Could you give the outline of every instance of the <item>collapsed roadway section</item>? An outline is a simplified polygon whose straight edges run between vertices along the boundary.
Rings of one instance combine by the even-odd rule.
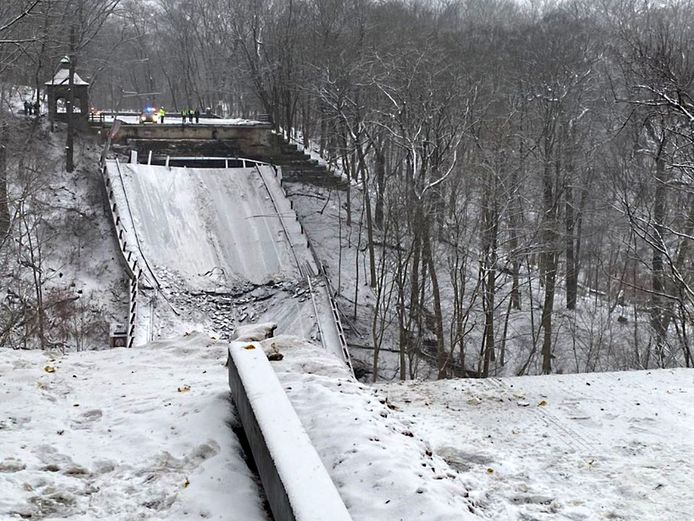
[[[279,332],[320,341],[324,349],[343,361],[353,376],[353,370],[329,280],[315,257],[282,184],[282,169],[258,160],[270,149],[288,165],[288,174],[325,174],[296,151],[285,150],[268,128],[197,128],[196,133],[213,132],[191,141],[157,134],[174,130],[164,126],[153,131],[140,125],[126,125],[126,129],[156,135],[132,135],[126,140],[131,147],[128,161],[106,160],[102,172],[116,235],[130,282],[130,315],[128,321],[128,345],[135,345],[202,326],[217,332],[225,340],[235,339],[240,328],[249,324],[272,324]],[[319,521],[328,518],[349,521],[350,517],[265,356],[254,356],[249,344],[237,344],[242,356],[230,348],[228,366],[233,399],[274,518],[283,521]],[[320,501],[305,487],[308,479],[320,490]],[[239,158],[238,152],[249,148],[251,159]],[[303,472],[297,472],[296,459],[301,460]],[[211,147],[206,155],[194,148]],[[232,133],[221,141],[219,132]],[[183,147],[171,156],[171,147]]]
[[[136,345],[201,324],[216,331],[224,338],[232,338],[237,326],[255,322],[275,322],[280,331],[319,340],[326,349],[350,364],[339,321],[327,283],[313,256],[296,215],[281,186],[278,170],[270,165],[248,162],[246,168],[194,168],[150,165],[113,159],[105,162],[104,176],[117,235],[125,236],[124,261],[135,259],[141,270],[136,274],[139,288],[131,333]]]

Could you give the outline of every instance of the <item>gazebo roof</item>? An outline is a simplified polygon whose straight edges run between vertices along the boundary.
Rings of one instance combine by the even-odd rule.
[[[51,81],[46,82],[45,85],[69,85],[69,69],[61,68],[56,74]],[[85,81],[75,72],[73,79],[73,84],[76,86],[87,86],[90,84]]]

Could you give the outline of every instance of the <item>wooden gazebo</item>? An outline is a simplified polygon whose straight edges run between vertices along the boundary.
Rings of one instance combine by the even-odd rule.
[[[45,84],[48,101],[48,113],[50,121],[67,121],[67,112],[66,108],[69,97],[69,77],[70,61],[68,57],[61,59],[60,68],[52,79]],[[85,81],[75,72],[73,79],[74,98],[73,117],[86,120],[89,116],[90,105],[89,102],[89,83]]]

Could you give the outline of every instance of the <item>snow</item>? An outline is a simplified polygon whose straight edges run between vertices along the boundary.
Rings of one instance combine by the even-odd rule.
[[[52,80],[45,83],[45,85],[69,85],[69,69],[60,68],[55,75]],[[86,86],[90,83],[84,81],[76,72],[73,77],[73,84],[79,86]]]
[[[239,342],[251,342],[263,340],[272,337],[277,327],[277,324],[270,322],[265,323],[261,323],[243,326],[241,326],[237,329],[235,341]]]
[[[464,379],[365,386],[353,380],[337,359],[300,339],[281,335],[261,342],[265,347],[283,353],[283,359],[272,363],[282,384],[355,520],[441,519],[562,520],[637,519],[647,521],[680,521],[690,519],[694,503],[694,400],[694,369],[685,369],[487,379]]]
[[[687,521],[694,507],[694,400],[694,370],[689,369],[471,380],[365,385],[355,381],[341,360],[312,343],[293,336],[280,335],[261,342],[266,351],[280,351],[284,359],[271,363],[303,426],[355,521],[501,519],[505,521],[631,519],[643,521]],[[265,519],[257,486],[241,458],[239,444],[228,424],[234,422],[223,364],[228,345],[197,333],[137,348],[50,355],[35,351],[2,351],[0,367],[0,519],[32,514],[34,518],[99,519]]]
[[[414,434],[406,418],[400,417],[374,393],[378,391],[356,382],[339,358],[310,343],[295,337],[281,335],[262,342],[264,349],[278,351],[284,355],[283,360],[273,362],[273,366],[303,425],[337,487],[354,521],[445,520],[463,521],[477,519],[471,512],[474,508],[467,498],[468,493],[461,476],[430,450],[428,443]]]
[[[23,153],[9,155],[8,184],[10,212],[14,213],[23,201],[27,207],[41,208],[41,216],[36,229],[44,241],[41,245],[44,301],[51,326],[47,341],[68,349],[99,349],[107,346],[109,323],[126,319],[127,294],[122,267],[117,260],[118,253],[102,200],[102,181],[95,165],[101,148],[86,136],[75,149],[75,172],[66,174],[64,166],[65,125],[55,124],[55,132],[49,132],[47,124],[21,115],[11,123],[10,145]],[[20,227],[16,225],[14,229],[16,247],[7,247],[0,253],[1,293],[4,299],[8,289],[20,295],[32,295],[33,278],[29,266],[17,262],[20,244],[26,244],[26,239],[19,240]],[[17,327],[9,338],[5,337],[6,346],[12,347],[36,345],[35,339],[27,338],[24,327]],[[15,167],[23,162],[31,165],[40,175],[28,177]],[[19,93],[11,99],[15,105],[21,107],[23,97]]]
[[[209,288],[212,274],[219,273],[225,283],[244,281],[261,284],[273,279],[296,278],[299,273],[292,252],[284,239],[283,230],[262,182],[255,169],[196,169],[128,164],[122,164],[121,169],[143,253],[151,264],[179,274],[195,288]],[[112,162],[108,169],[114,170]]]
[[[413,430],[430,440],[433,449],[470,480],[471,495],[490,518],[508,520],[545,519],[560,520],[637,519],[641,521],[681,521],[691,519],[694,503],[694,369],[677,369],[612,373],[561,375],[479,380],[452,380],[377,386],[379,391],[409,419]]]
[[[200,333],[136,348],[78,352],[61,355],[32,351],[3,350],[0,362],[0,520],[17,518],[89,520],[98,519],[207,519],[251,521],[268,519],[261,504],[259,488],[242,457],[239,443],[230,426],[235,424],[224,364],[228,346]]]

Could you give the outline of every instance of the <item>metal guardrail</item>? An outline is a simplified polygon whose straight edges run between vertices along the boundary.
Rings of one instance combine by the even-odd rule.
[[[160,283],[143,252],[136,230],[133,228],[133,233],[135,237],[135,243],[140,257],[143,261],[151,278],[154,283],[154,288],[163,299],[176,316],[180,316],[180,312],[175,307],[169,300],[163,292]],[[135,222],[133,217],[122,173],[120,166],[120,163],[117,158],[115,161],[122,190],[123,195],[131,224]]]
[[[224,168],[252,168],[260,166],[270,166],[269,163],[253,159],[240,157],[215,157],[179,156],[171,157],[173,156],[153,155],[150,150],[146,163],[139,163],[150,165],[154,162],[159,163],[163,162],[165,166],[169,167],[172,161],[180,163],[188,161],[196,163],[205,163],[206,161],[218,163],[224,162]],[[229,166],[232,164],[239,164],[242,166]]]
[[[336,301],[331,283],[324,266],[320,260],[297,213],[294,210],[295,218],[300,224],[301,233],[306,236],[306,244],[319,270],[319,274],[325,282],[327,287],[327,292],[333,319],[338,335],[341,350],[344,358],[353,374],[354,372],[349,351],[340,317],[340,312]],[[281,171],[275,165],[271,165],[275,172],[275,176],[279,179],[280,187],[286,199],[287,193],[284,187]],[[313,294],[312,286],[309,280],[312,299],[314,299]],[[290,200],[291,209],[294,209],[292,200]],[[313,300],[314,306],[316,308],[315,300]]]
[[[127,211],[130,218],[130,222],[134,224],[134,219],[128,198],[122,173],[118,159],[115,159],[115,163],[117,168],[118,174]],[[133,230],[135,237],[136,246],[140,256],[144,263],[158,290],[161,286],[157,278],[144,255],[136,232]]]
[[[318,259],[318,257],[310,241],[302,223],[293,207],[293,203],[290,200],[290,206],[293,211],[295,219],[299,224],[301,233],[306,239],[306,245],[315,262],[318,267],[319,271],[318,275],[322,277],[326,284],[327,288],[327,294],[331,310],[331,314],[337,333],[343,358],[353,374],[354,372],[342,325],[339,315],[339,310],[333,296],[331,285],[324,268]],[[311,274],[304,273],[299,262],[282,216],[274,199],[259,168],[257,170],[267,190],[279,218],[300,272],[307,280],[316,317],[318,316],[318,311],[312,282],[310,278]],[[271,165],[279,181],[282,192],[286,198],[287,194],[282,183],[281,171],[274,165]],[[319,331],[324,348],[328,348],[325,344],[323,331],[317,318]]]
[[[133,249],[128,247],[128,233],[126,228],[122,225],[121,210],[116,202],[111,179],[107,173],[107,166],[105,161],[101,167],[102,177],[108,200],[111,219],[129,279],[129,301],[128,312],[127,347],[133,347],[138,309],[137,301],[140,290],[140,280],[143,275],[143,271],[140,267]],[[149,273],[157,291],[161,292],[159,281],[143,255],[136,232],[135,237],[135,246]],[[115,162],[130,221],[134,222],[126,191],[119,162],[116,158]],[[181,315],[164,295],[164,299],[176,316]]]
[[[127,337],[126,346],[133,347],[135,327],[137,315],[137,300],[139,293],[139,279],[142,274],[142,270],[139,266],[137,260],[128,246],[125,227],[123,227],[118,207],[107,171],[106,165],[102,165],[101,170],[102,176],[109,204],[109,212],[119,245],[119,250],[125,263],[126,269],[129,279],[129,295],[128,314]]]
[[[327,285],[329,300],[333,317],[338,333],[341,348],[343,352],[343,355],[349,366],[353,375],[355,373],[352,365],[351,358],[345,336],[344,331],[340,317],[340,312],[336,301],[334,297],[335,293],[334,292],[329,278],[322,263],[320,263],[320,270]]]

